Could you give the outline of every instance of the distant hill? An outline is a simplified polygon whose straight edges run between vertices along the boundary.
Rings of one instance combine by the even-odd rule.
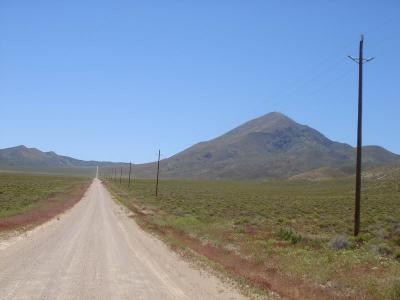
[[[309,172],[305,177],[321,176],[326,177],[331,176],[335,177],[345,174],[353,174],[356,149],[347,144],[332,141],[316,130],[305,125],[299,124],[281,113],[273,112],[248,122],[236,128],[221,136],[209,141],[199,143],[161,162],[161,173],[163,177],[176,178],[234,179],[286,178]],[[372,167],[400,162],[400,156],[390,152],[380,146],[364,146],[363,163]],[[134,166],[134,172],[141,177],[154,177],[155,163]]]
[[[314,180],[347,176],[353,174],[355,162],[355,149],[347,144],[332,141],[316,130],[305,125],[299,124],[281,113],[273,112],[248,122],[212,140],[199,143],[171,157],[161,161],[161,178],[235,179],[288,178]],[[0,169],[23,170],[55,170],[64,169],[93,171],[97,165],[101,167],[126,166],[126,163],[117,163],[80,160],[50,152],[43,152],[37,149],[19,146],[0,150]],[[390,152],[380,146],[364,146],[363,151],[363,164],[371,168],[381,166],[400,164],[400,156]],[[145,178],[155,178],[156,163],[133,165],[133,176]]]
[[[0,170],[34,171],[70,174],[88,174],[93,175],[97,166],[111,166],[120,165],[123,163],[117,163],[79,160],[66,156],[59,155],[54,152],[43,152],[35,148],[29,148],[21,144],[20,146],[2,149],[0,149]]]

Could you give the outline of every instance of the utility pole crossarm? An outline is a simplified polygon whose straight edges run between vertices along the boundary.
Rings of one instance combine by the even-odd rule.
[[[348,55],[348,59],[349,58],[355,62],[358,63],[358,59],[357,59],[352,56]]]

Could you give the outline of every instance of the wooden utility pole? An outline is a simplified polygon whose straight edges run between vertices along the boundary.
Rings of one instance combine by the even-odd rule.
[[[131,177],[131,163],[130,161],[129,168],[129,172],[128,185],[128,189],[130,187]]]
[[[358,236],[360,229],[360,216],[361,194],[361,179],[362,157],[362,108],[363,104],[362,99],[363,72],[363,63],[371,61],[374,58],[363,59],[363,51],[364,37],[362,34],[359,44],[359,57],[355,58],[350,56],[348,57],[358,64],[359,77],[358,88],[358,112],[357,131],[356,168],[356,174],[355,197],[355,202],[354,225],[354,236]]]
[[[119,182],[121,185],[122,181],[122,166],[120,169],[120,177]]]
[[[156,187],[156,198],[158,195],[158,191],[159,179],[159,175],[160,159],[160,151],[159,149],[158,156],[157,171]]]

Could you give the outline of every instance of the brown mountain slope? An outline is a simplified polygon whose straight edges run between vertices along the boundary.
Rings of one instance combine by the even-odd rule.
[[[221,136],[209,141],[199,143],[161,162],[161,173],[163,177],[174,178],[241,179],[274,178],[285,178],[320,168],[341,169],[341,172],[352,173],[355,155],[355,149],[349,145],[332,141],[327,138],[319,132],[305,125],[299,124],[281,113],[273,112],[248,122],[236,128]],[[399,156],[377,146],[365,146],[363,161],[369,165],[375,165],[390,164],[400,160]],[[154,177],[155,163],[137,165],[133,168],[137,176],[144,177]]]

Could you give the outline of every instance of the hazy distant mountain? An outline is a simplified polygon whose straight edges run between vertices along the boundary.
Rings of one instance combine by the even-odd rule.
[[[282,114],[274,112],[248,122],[215,139],[197,144],[167,159],[161,160],[161,178],[242,179],[277,178],[302,178],[309,179],[339,177],[354,173],[355,149],[347,144],[332,141],[316,130],[304,125],[299,124]],[[58,155],[53,152],[43,152],[37,149],[19,146],[0,150],[0,169],[39,169],[84,168],[93,170],[97,165],[110,167],[124,164],[107,162],[85,161]],[[379,146],[364,146],[363,164],[372,167],[400,163],[400,156],[392,153]],[[133,177],[155,178],[156,163],[133,165]]]
[[[304,125],[299,124],[281,113],[273,112],[248,122],[236,128],[221,136],[209,141],[199,143],[161,162],[161,173],[163,177],[241,179],[272,178],[285,178],[318,169],[325,170],[317,172],[325,175],[332,174],[337,177],[341,174],[351,174],[354,170],[355,149],[347,144],[332,141],[316,130]],[[392,153],[379,146],[364,146],[363,164],[374,166],[394,163],[400,161],[400,156]],[[134,166],[134,170],[136,174],[142,177],[154,176],[155,163]]]
[[[74,174],[78,173],[87,174],[94,174],[94,171],[97,165],[102,166],[109,166],[118,165],[118,163],[91,161],[78,160],[67,156],[58,155],[54,152],[43,152],[35,148],[31,148],[21,145],[19,146],[10,148],[0,149],[0,169],[7,170],[41,171],[68,171],[66,173],[70,173]],[[73,172],[74,168],[77,172]]]

